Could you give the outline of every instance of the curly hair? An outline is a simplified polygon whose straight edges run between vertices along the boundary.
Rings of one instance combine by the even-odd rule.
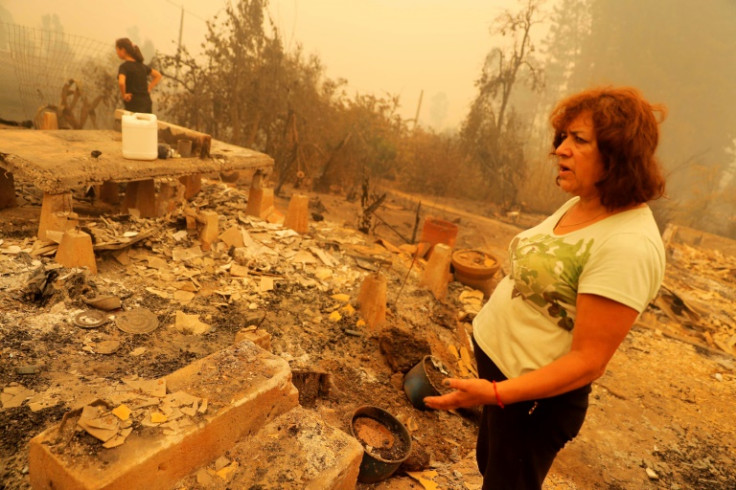
[[[665,180],[655,153],[659,139],[659,128],[655,113],[660,113],[662,121],[667,114],[663,105],[653,105],[646,101],[639,90],[631,87],[612,88],[606,87],[587,90],[560,101],[551,113],[550,122],[554,129],[553,152],[562,142],[564,133],[569,125],[580,113],[587,112],[591,114],[597,143],[604,164],[604,177],[596,184],[602,205],[611,210],[647,202],[662,197],[665,191]]]

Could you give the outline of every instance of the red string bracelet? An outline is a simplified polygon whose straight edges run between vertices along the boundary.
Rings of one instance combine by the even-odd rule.
[[[494,379],[492,382],[497,405],[502,409],[506,408],[505,407],[499,396],[497,388],[496,382]]]

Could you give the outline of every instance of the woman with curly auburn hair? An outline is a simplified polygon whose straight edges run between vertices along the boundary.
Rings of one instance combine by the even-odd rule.
[[[662,196],[666,185],[654,154],[660,137],[656,113],[664,113],[664,107],[651,105],[634,88],[601,88],[581,92],[560,102],[552,112],[553,152],[558,170],[557,185],[573,197],[542,223],[515,236],[509,247],[511,268],[473,322],[473,336],[479,379],[449,379],[444,382],[455,390],[447,395],[425,398],[426,405],[443,410],[483,404],[476,454],[485,489],[540,489],[558,451],[578,434],[586,414],[591,383],[603,374],[608,363],[636,320],[655,296],[664,277],[665,255],[660,233],[647,202]]]
[[[605,175],[603,180],[596,184],[601,194],[601,203],[608,208],[613,209],[637,203],[643,203],[660,197],[664,194],[665,182],[654,154],[659,141],[659,128],[654,113],[659,112],[664,117],[666,113],[664,107],[650,105],[635,88],[599,89],[582,92],[559,103],[550,117],[555,133],[553,144],[555,150],[562,142],[565,128],[579,115],[584,112],[591,114],[598,147],[603,159]]]

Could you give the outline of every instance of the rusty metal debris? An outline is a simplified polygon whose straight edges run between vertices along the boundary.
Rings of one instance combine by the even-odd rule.
[[[88,329],[97,328],[107,323],[109,320],[108,316],[100,311],[96,310],[87,310],[79,313],[73,318],[73,322],[77,327]]]
[[[127,311],[121,313],[117,315],[116,320],[117,327],[124,332],[134,334],[143,334],[152,332],[158,327],[159,323],[158,317],[148,309],[140,308],[139,309]]]

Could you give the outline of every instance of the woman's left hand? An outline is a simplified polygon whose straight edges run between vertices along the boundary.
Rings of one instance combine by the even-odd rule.
[[[443,381],[444,385],[457,390],[441,396],[424,397],[424,403],[431,408],[449,410],[459,408],[466,408],[475,406],[495,403],[495,398],[492,383],[484,379],[460,379],[448,378]]]

